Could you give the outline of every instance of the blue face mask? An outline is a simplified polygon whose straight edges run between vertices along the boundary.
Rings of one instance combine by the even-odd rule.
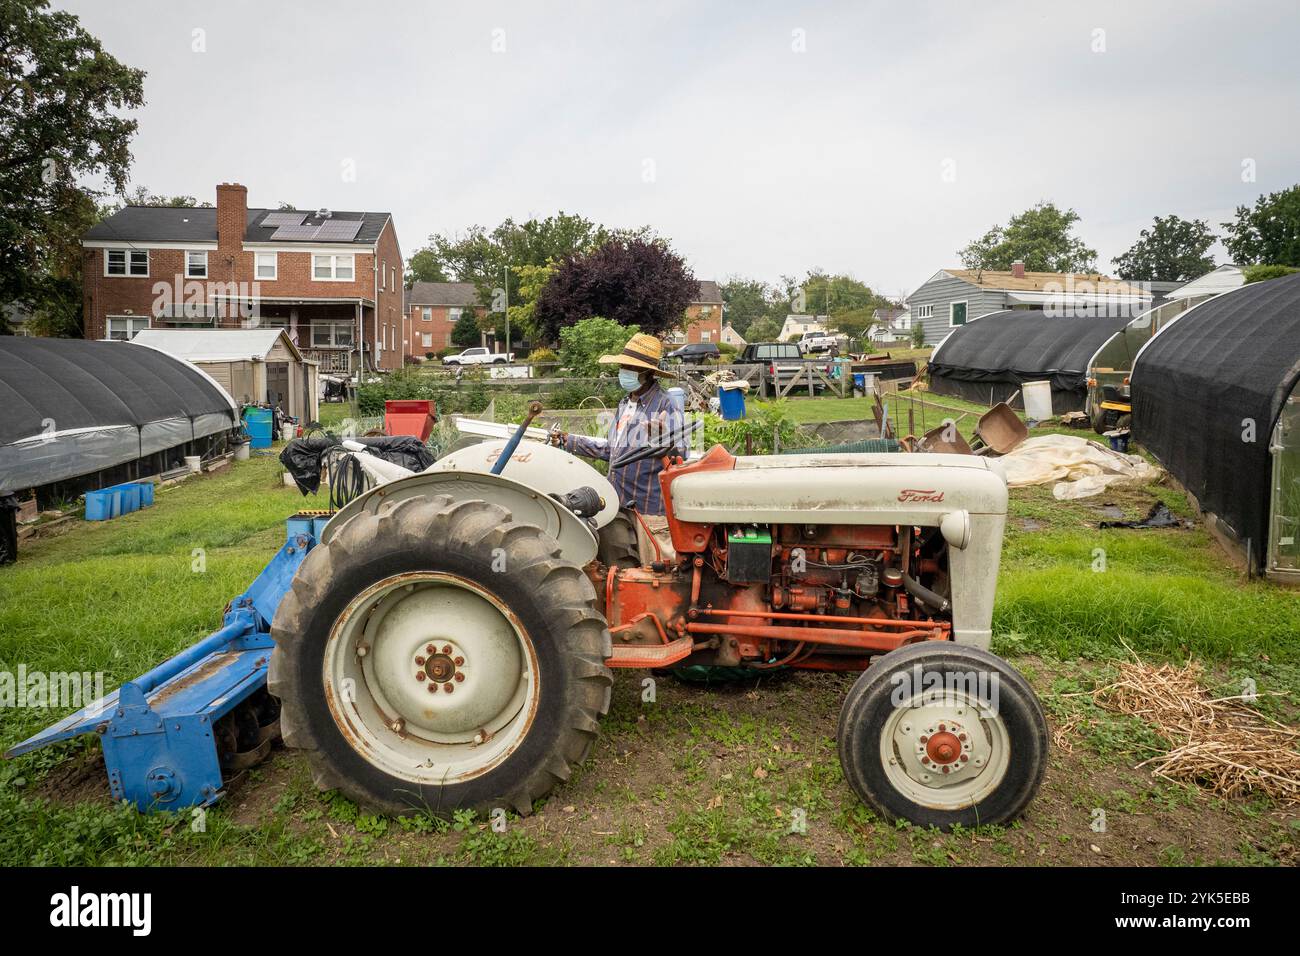
[[[620,369],[618,376],[620,386],[629,393],[636,390],[641,384],[639,373],[633,370],[625,369]]]

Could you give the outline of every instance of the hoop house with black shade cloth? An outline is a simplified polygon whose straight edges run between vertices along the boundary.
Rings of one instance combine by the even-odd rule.
[[[1053,409],[1057,413],[1085,409],[1088,361],[1103,343],[1132,320],[1132,316],[1051,316],[1040,310],[1007,310],[984,315],[955,329],[934,352],[929,363],[931,391],[941,395],[951,395],[986,405],[1009,399],[1025,382],[1046,380],[1051,382]]]
[[[238,409],[220,387],[203,372],[160,351],[128,343],[0,336],[0,494],[40,486],[102,471],[239,426]]]
[[[1166,325],[1137,356],[1132,377],[1134,435],[1198,501],[1202,510],[1213,514],[1245,545],[1254,567],[1263,567],[1268,538],[1273,464],[1270,446],[1276,424],[1300,377],[1300,274],[1244,286],[1203,303]]]

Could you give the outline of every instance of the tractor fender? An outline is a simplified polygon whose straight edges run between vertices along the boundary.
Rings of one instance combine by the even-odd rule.
[[[586,523],[545,493],[503,475],[452,470],[419,473],[377,487],[356,498],[332,517],[321,533],[321,545],[327,545],[349,518],[364,511],[375,513],[382,507],[408,499],[447,494],[457,501],[479,500],[497,504],[509,510],[515,521],[536,526],[558,542],[564,560],[581,568],[596,558],[597,542],[594,533]]]

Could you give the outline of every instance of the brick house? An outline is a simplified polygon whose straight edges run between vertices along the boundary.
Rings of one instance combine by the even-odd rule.
[[[710,342],[717,343],[721,341],[722,327],[723,300],[717,281],[703,280],[698,283],[697,295],[688,305],[686,310],[685,331],[674,332],[667,337],[668,343],[676,345],[691,343]]]
[[[247,207],[247,188],[238,184],[219,184],[214,207],[125,207],[83,234],[85,336],[91,339],[130,339],[143,328],[284,328],[305,358],[319,362],[321,372],[355,373],[363,360],[367,369],[389,370],[401,367],[404,354],[403,261],[392,218],[389,213],[275,210]]]
[[[456,324],[468,310],[479,316],[486,315],[486,310],[480,303],[478,289],[473,283],[457,282],[415,282],[405,295],[405,309],[408,331],[407,356],[422,357],[452,346],[451,336]]]

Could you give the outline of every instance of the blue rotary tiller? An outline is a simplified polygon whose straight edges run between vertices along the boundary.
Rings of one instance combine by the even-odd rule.
[[[267,669],[274,644],[270,634],[271,621],[303,558],[316,543],[329,515],[303,512],[287,520],[287,541],[246,591],[229,604],[220,629],[136,679],[12,748],[4,756],[11,758],[90,732],[100,736],[112,798],[129,801],[141,810],[176,809],[214,804],[231,778],[264,758],[278,736],[278,703],[266,693]]]

